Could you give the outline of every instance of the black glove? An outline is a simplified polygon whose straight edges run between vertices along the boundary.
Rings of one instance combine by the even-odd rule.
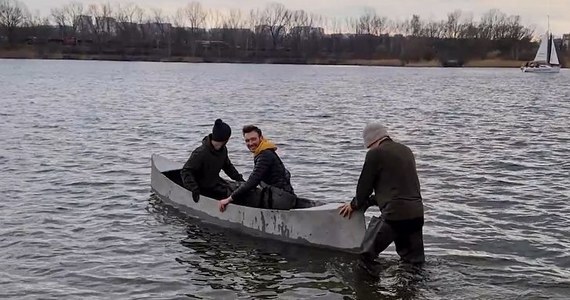
[[[197,191],[193,191],[192,194],[193,201],[197,203],[199,201],[200,197],[200,193]]]

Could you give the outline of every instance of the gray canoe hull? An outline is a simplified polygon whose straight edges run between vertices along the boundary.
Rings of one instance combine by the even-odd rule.
[[[200,201],[196,204],[192,199],[191,192],[174,182],[162,173],[182,168],[180,164],[172,161],[154,153],[151,159],[151,186],[153,191],[160,199],[186,213],[198,217],[204,221],[243,232],[247,234],[294,243],[354,253],[358,250],[363,239],[365,230],[365,219],[362,212],[354,212],[351,219],[343,218],[339,215],[338,207],[343,203],[328,203],[324,205],[307,208],[287,210],[280,210],[262,209],[229,204],[225,212],[221,213],[218,208],[218,201],[204,196],[200,196]]]

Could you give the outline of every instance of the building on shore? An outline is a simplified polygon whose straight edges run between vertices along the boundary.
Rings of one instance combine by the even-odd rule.
[[[567,53],[570,53],[570,33],[566,34],[565,33],[562,37],[562,45],[565,49]]]

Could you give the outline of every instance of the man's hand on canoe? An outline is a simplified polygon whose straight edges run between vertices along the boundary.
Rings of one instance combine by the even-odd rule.
[[[350,203],[347,203],[339,207],[340,212],[339,214],[343,217],[347,217],[350,219],[353,212],[353,210]]]
[[[230,197],[223,199],[219,201],[219,208],[220,212],[224,212],[227,206],[232,200],[231,195]]]

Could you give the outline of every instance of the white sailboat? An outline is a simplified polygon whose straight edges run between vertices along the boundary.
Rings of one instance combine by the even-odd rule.
[[[539,48],[533,61],[528,62],[521,66],[521,70],[526,73],[560,73],[560,64],[554,42],[552,35],[547,32],[543,37],[540,44]]]

